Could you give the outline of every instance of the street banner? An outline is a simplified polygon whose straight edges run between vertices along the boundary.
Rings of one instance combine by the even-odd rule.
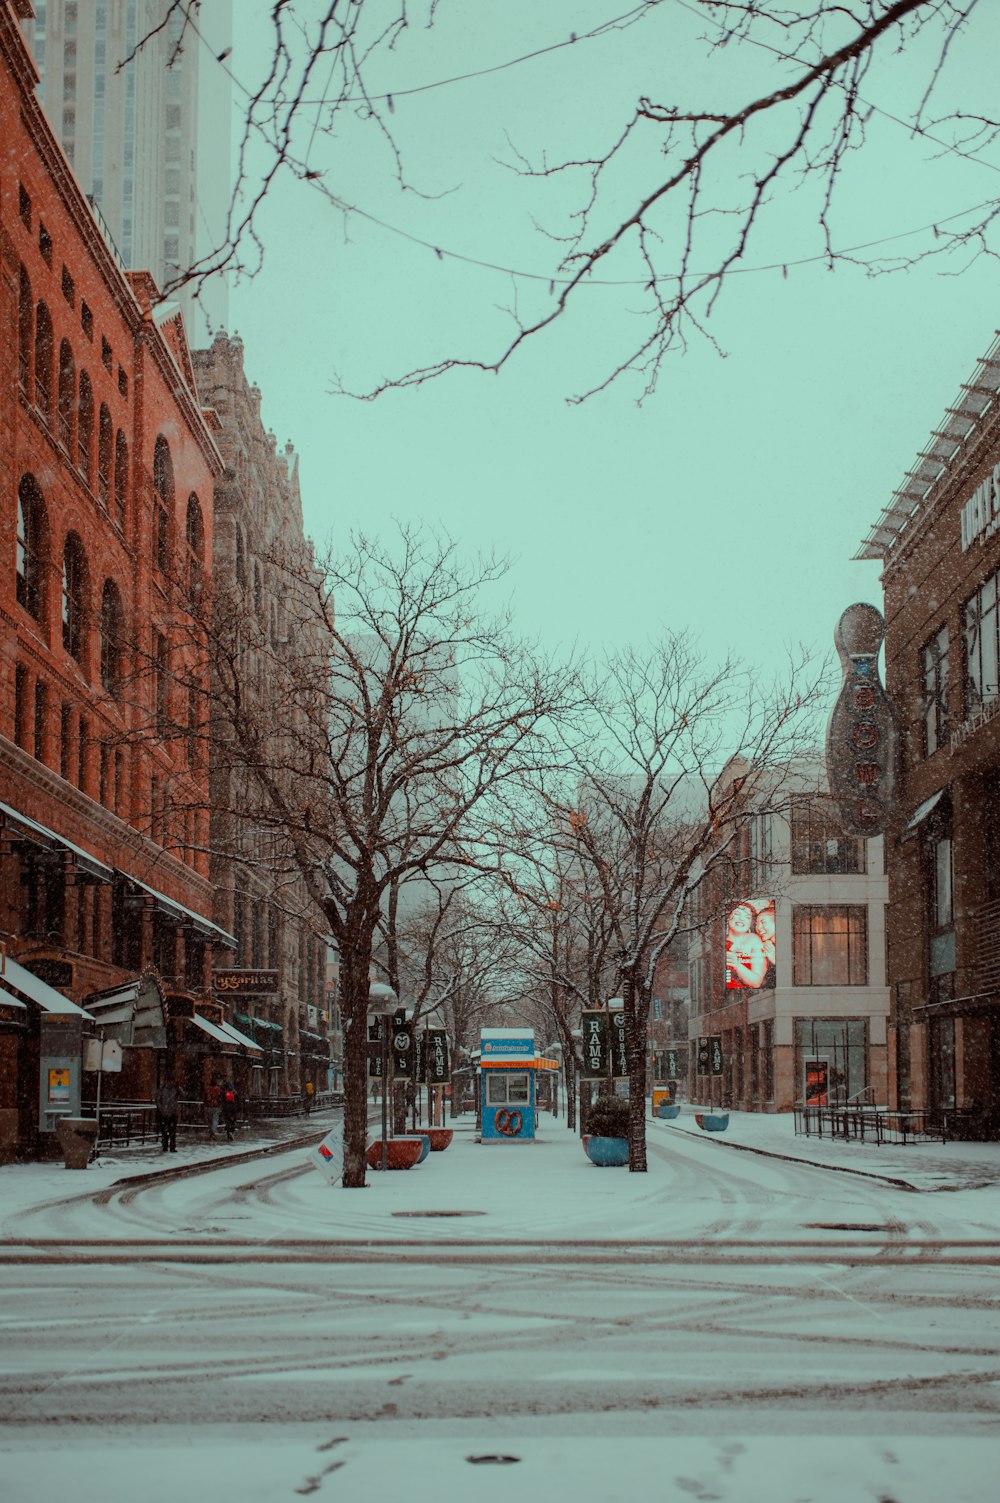
[[[710,1073],[714,1076],[721,1076],[724,1072],[724,1062],[721,1036],[710,1036],[709,1042],[710,1048]]]
[[[697,1043],[697,1074],[706,1075],[710,1073],[710,1042],[708,1037],[699,1037]]]
[[[420,1084],[426,1083],[426,1042],[427,1034],[425,1029],[416,1034],[414,1041],[414,1074],[413,1079]]]
[[[613,1079],[627,1079],[629,1075],[629,1068],[626,1035],[626,1020],[623,1008],[609,1011],[611,1038],[611,1071]]]
[[[602,1010],[589,1010],[581,1012],[582,1036],[582,1061],[581,1080],[605,1080],[609,1072],[609,1053],[608,1014]]]
[[[409,1022],[397,1022],[394,1017],[390,1033],[390,1048],[393,1074],[396,1079],[413,1080],[414,1064],[413,1029]]]
[[[368,1026],[368,1075],[370,1080],[381,1080],[383,1069],[382,1018],[379,1014]]]
[[[332,1185],[342,1176],[344,1153],[342,1128],[338,1126],[329,1132],[317,1146],[310,1150],[308,1157],[310,1161]]]
[[[426,1078],[428,1084],[437,1085],[447,1083],[450,1079],[450,1066],[447,1031],[443,1029],[428,1029],[426,1035]]]
[[[663,1078],[667,1080],[674,1080],[679,1079],[680,1075],[679,1062],[679,1051],[675,1048],[668,1048],[664,1054],[664,1058],[665,1072]]]

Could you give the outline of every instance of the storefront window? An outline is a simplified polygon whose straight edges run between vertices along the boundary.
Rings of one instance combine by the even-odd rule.
[[[867,1084],[866,1057],[866,1025],[863,1019],[838,1020],[828,1019],[796,1019],[795,1026],[796,1099],[805,1100],[807,1096],[814,1105],[836,1105],[861,1096]]]
[[[793,908],[793,986],[864,986],[868,979],[867,946],[867,911],[863,905],[799,905]]]

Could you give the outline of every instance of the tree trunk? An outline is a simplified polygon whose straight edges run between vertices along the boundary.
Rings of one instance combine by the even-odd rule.
[[[368,1003],[371,943],[366,950],[363,944],[351,947],[342,946],[340,979],[344,1025],[344,1169],[342,1179],[343,1188],[364,1188],[366,1180],[367,1111],[368,1107],[367,1058]]]

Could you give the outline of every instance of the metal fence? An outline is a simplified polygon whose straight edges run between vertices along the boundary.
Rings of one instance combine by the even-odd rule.
[[[818,1107],[797,1105],[794,1110],[795,1135],[823,1137],[844,1141],[899,1144],[961,1140],[981,1136],[981,1117],[972,1109],[931,1109],[911,1111],[891,1110],[883,1107],[846,1105]]]
[[[114,1102],[100,1105],[97,1145],[103,1148],[136,1146],[159,1140],[160,1132],[155,1106],[148,1102]],[[248,1099],[240,1102],[238,1124],[240,1129],[269,1120],[309,1116],[302,1095]],[[209,1111],[202,1102],[182,1099],[179,1105],[177,1135],[192,1139],[209,1133]],[[317,1092],[312,1099],[311,1112],[322,1111],[343,1103],[343,1092]],[[83,1103],[83,1115],[98,1116],[94,1103]]]

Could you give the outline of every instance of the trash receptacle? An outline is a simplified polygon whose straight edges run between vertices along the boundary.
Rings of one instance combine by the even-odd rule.
[[[98,1134],[99,1125],[96,1118],[79,1118],[64,1116],[59,1119],[56,1129],[58,1139],[64,1155],[66,1169],[86,1169]]]

